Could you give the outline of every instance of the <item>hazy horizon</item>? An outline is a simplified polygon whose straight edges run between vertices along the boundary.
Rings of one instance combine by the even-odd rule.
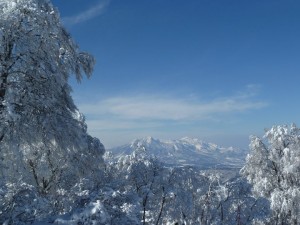
[[[86,117],[89,133],[99,138],[107,148],[127,143],[136,138],[151,136],[161,139],[175,139],[186,136],[195,137],[224,146],[248,147],[249,135],[263,135],[264,129],[279,124],[290,124],[294,122],[299,125],[300,107],[295,106],[298,101],[300,61],[300,32],[298,28],[300,16],[300,2],[290,0],[260,1],[219,1],[193,0],[184,2],[176,0],[161,1],[157,0],[151,1],[92,0],[88,1],[76,0],[71,2],[54,0],[53,3],[58,7],[64,24],[80,48],[94,55],[97,63],[92,77],[79,84],[71,80],[75,102],[79,109]]]

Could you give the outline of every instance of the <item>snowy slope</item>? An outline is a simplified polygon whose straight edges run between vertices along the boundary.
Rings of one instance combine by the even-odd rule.
[[[231,147],[229,148],[220,147],[215,144],[209,143],[204,142],[197,139],[185,138],[177,140],[162,141],[151,137],[146,138],[134,140],[131,144],[129,144],[118,147],[110,149],[110,150],[117,158],[123,155],[127,155],[131,154],[134,150],[140,148],[144,148],[151,155],[155,156],[161,161],[167,164],[177,166],[187,165],[200,167],[203,168],[238,168],[242,166],[244,162],[247,153],[245,150],[235,149]]]

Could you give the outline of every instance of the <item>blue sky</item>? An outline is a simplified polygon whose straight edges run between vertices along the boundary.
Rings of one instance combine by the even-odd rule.
[[[289,0],[144,0],[53,0],[53,4],[58,7],[64,24],[82,50],[90,52],[96,59],[97,63],[92,78],[79,84],[71,80],[74,91],[73,96],[80,111],[86,115],[89,132],[100,139],[107,148],[129,142],[133,139],[148,136],[164,139],[174,139],[186,136],[198,138],[226,146],[247,147],[250,134],[263,135],[264,129],[276,124],[289,124],[293,122],[300,125],[299,87],[300,81],[300,1]]]

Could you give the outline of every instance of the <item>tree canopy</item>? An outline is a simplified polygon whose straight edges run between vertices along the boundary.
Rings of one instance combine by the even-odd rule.
[[[253,191],[256,196],[266,197],[270,201],[273,212],[273,224],[299,224],[300,218],[300,207],[299,205],[300,193],[299,189],[300,185],[300,178],[299,174],[300,170],[300,130],[294,124],[290,128],[287,126],[275,126],[269,130],[267,130],[263,138],[253,136],[250,145],[251,152],[246,160],[246,164],[241,172],[253,186]]]
[[[48,0],[0,0],[0,122],[0,157],[1,179],[5,179],[10,182],[23,182],[34,185],[38,188],[41,193],[47,193],[55,191],[60,188],[69,189],[82,177],[95,176],[98,180],[104,149],[103,145],[96,139],[88,135],[84,117],[77,109],[70,94],[71,88],[68,83],[69,76],[74,75],[79,82],[83,75],[90,76],[93,70],[94,58],[87,53],[81,51],[61,24],[58,12]]]

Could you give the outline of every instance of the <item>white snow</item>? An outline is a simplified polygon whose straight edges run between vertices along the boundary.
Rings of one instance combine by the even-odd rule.
[[[134,140],[131,144],[113,148],[109,150],[118,157],[131,154],[135,149],[142,148],[150,154],[156,157],[161,161],[167,164],[180,166],[183,165],[188,165],[200,167],[233,167],[237,168],[242,166],[247,153],[245,150],[237,149],[231,147],[227,148],[221,147],[215,144],[202,141],[198,139],[185,137],[178,140],[166,140],[166,141],[153,138],[154,137],[145,137],[147,138],[138,139]]]

